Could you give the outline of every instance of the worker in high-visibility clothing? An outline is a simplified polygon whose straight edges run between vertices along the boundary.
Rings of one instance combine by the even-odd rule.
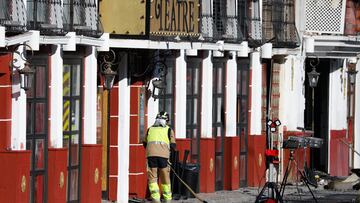
[[[146,152],[148,168],[148,183],[149,189],[153,203],[160,203],[160,195],[158,183],[158,173],[160,176],[160,180],[163,198],[167,203],[171,202],[172,198],[171,186],[169,174],[170,172],[170,167],[168,166],[168,162],[170,155],[171,150],[175,150],[176,145],[175,141],[174,132],[168,125],[169,120],[169,116],[167,112],[160,112],[156,117],[155,123],[150,127],[148,129],[143,142]]]

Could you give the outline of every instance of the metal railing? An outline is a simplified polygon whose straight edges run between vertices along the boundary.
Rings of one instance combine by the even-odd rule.
[[[63,34],[63,22],[62,18],[63,16],[63,9],[61,4],[61,0],[27,0],[27,25],[28,29],[40,30],[41,33],[46,34]]]
[[[227,7],[220,3],[212,5],[216,7],[207,11],[203,11],[201,17],[201,31],[202,35],[205,39],[209,41],[213,41],[222,40],[232,42],[240,42],[244,40],[249,41],[249,46],[257,46],[257,44],[261,44],[263,40],[262,35],[262,24],[260,18],[260,12],[259,1],[251,0],[237,0],[237,9],[236,15],[231,15],[227,13],[228,9],[223,9]],[[215,8],[218,6],[219,8]]]
[[[272,42],[274,47],[294,47],[298,46],[300,42],[295,24],[295,17],[294,0],[263,0],[263,20],[262,24],[263,32],[263,39],[265,42],[270,41]]]
[[[102,35],[103,31],[102,25],[99,18],[98,14],[95,0],[64,0],[64,29],[67,31],[73,31],[80,35],[85,35],[95,37],[99,37]]]
[[[25,32],[26,30],[26,11],[23,0],[1,0],[0,3],[0,25],[5,27],[7,32],[13,32],[18,33]]]
[[[239,28],[241,29],[240,33],[244,34],[243,35],[244,40],[248,40],[249,46],[253,47],[257,47],[261,45],[262,41],[262,25],[260,17],[260,8],[259,1],[251,0],[238,0],[238,21],[240,25]]]
[[[215,17],[214,15],[203,14],[201,17],[202,21],[201,22],[201,31],[204,38],[209,41],[213,41],[222,40],[226,41],[235,42],[242,41],[243,35],[240,31],[242,31],[241,30],[238,23],[237,16],[223,16],[225,15]]]

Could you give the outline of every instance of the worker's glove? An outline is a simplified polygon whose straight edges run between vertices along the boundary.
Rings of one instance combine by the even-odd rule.
[[[146,148],[147,144],[146,142],[142,142],[144,148]]]
[[[170,150],[173,152],[175,152],[176,148],[176,144],[174,143],[170,143]]]

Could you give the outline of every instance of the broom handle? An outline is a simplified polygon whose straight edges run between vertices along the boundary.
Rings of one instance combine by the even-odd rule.
[[[206,203],[206,201],[202,199],[192,190],[190,186],[187,185],[179,176],[171,166],[171,165],[169,162],[168,164],[170,168],[173,172],[174,174],[179,180],[192,194],[200,201]]]
[[[344,143],[346,145],[354,152],[359,156],[360,156],[360,153],[355,150],[353,146],[350,146],[347,142],[342,139],[339,140]]]

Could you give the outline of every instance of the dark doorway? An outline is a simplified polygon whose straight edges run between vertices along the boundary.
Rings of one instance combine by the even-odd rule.
[[[237,134],[240,138],[240,144],[239,165],[239,169],[240,187],[247,187],[247,166],[248,144],[248,110],[249,88],[249,78],[250,68],[249,59],[238,59],[237,62],[237,106],[236,110],[237,114],[236,119],[237,117],[236,124]]]
[[[199,163],[200,153],[200,123],[201,101],[201,72],[202,62],[201,58],[191,57],[186,58],[187,63],[187,67],[186,72],[187,70],[186,81],[186,94],[187,92],[186,101],[186,138],[191,139],[191,162],[195,163]]]
[[[37,58],[32,60],[32,69],[35,70],[34,79],[31,88],[26,92],[27,96],[27,117],[26,140],[26,148],[31,151],[31,159],[30,182],[30,203],[38,202],[37,203],[47,202],[47,186],[48,144],[48,88],[48,72],[47,59],[45,58]]]
[[[215,190],[223,190],[224,170],[224,152],[225,120],[225,82],[226,76],[225,78],[226,62],[226,58],[217,58],[213,60],[213,111],[212,115],[213,119],[213,123],[212,127],[213,135],[216,141],[215,142]]]
[[[305,93],[305,107],[304,122],[305,128],[314,131],[314,137],[321,138],[324,140],[323,145],[319,148],[311,148],[311,158],[310,160],[312,169],[328,172],[328,137],[329,105],[329,81],[330,63],[330,59],[319,59],[319,63],[316,67],[316,71],[320,73],[320,74],[317,86],[313,88],[310,87],[309,84],[307,73],[312,70],[312,66],[310,65],[310,61],[315,59],[309,58],[306,60]]]

